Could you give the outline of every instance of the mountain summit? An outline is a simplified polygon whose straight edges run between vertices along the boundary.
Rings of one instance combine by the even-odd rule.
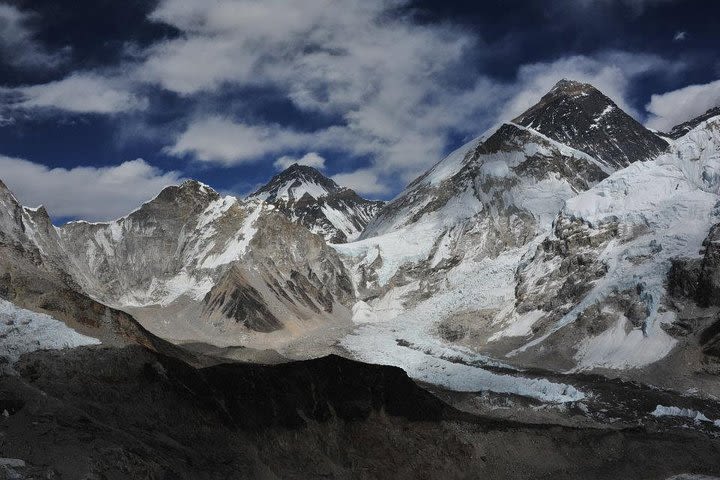
[[[635,161],[641,161],[653,158],[668,148],[668,143],[647,129],[616,105],[613,101],[590,84],[565,79],[560,81],[535,105],[513,120],[514,123],[530,128],[550,138],[586,153],[612,169],[623,168]]]
[[[298,200],[306,194],[316,199],[320,198],[341,190],[340,186],[315,168],[295,163],[280,173],[272,177],[270,181],[250,196],[256,198],[272,202],[278,199],[293,200]]]
[[[306,227],[314,233],[322,235],[329,243],[343,243],[355,239],[375,215],[384,202],[365,200],[352,190],[341,186],[314,168],[298,164],[294,164],[275,176],[265,185],[249,196],[250,199],[259,199],[271,204],[293,221]]]

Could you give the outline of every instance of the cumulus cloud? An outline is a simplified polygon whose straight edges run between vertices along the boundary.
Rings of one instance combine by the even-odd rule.
[[[372,169],[365,168],[357,170],[353,172],[334,175],[332,179],[340,185],[350,188],[363,195],[373,196],[384,195],[390,192],[390,187],[381,181],[377,172]]]
[[[366,193],[388,192],[387,184],[409,181],[440,159],[452,140],[477,135],[498,120],[509,120],[532,105],[562,77],[592,82],[638,119],[642,116],[626,102],[630,83],[650,72],[677,73],[683,65],[651,55],[608,52],[585,56],[572,56],[520,67],[515,81],[496,81],[480,73],[477,57],[482,54],[481,41],[475,33],[447,24],[417,23],[411,16],[399,13],[411,5],[410,0],[306,0],[302,2],[239,0],[160,0],[149,19],[176,27],[182,34],[139,51],[120,70],[128,73],[124,82],[97,74],[77,74],[64,80],[23,90],[21,104],[77,111],[113,112],[146,107],[146,100],[136,92],[154,86],[189,99],[223,98],[259,85],[292,102],[302,113],[339,119],[335,125],[313,131],[299,131],[285,125],[260,123],[198,108],[163,151],[169,155],[221,166],[244,164],[277,157],[275,168],[303,154],[333,149],[352,156],[372,158],[370,166],[340,177]],[[587,6],[606,0],[584,0]],[[628,4],[649,3],[619,0]]]
[[[299,158],[285,155],[277,159],[273,164],[277,170],[284,170],[294,164],[302,165],[312,167],[322,171],[325,167],[325,159],[316,152],[309,152]]]
[[[225,165],[252,162],[266,156],[300,150],[342,149],[353,155],[366,155],[373,159],[372,172],[407,182],[437,161],[448,146],[448,139],[478,134],[497,120],[508,120],[532,105],[560,79],[567,77],[593,83],[637,118],[642,116],[625,101],[631,81],[650,72],[677,72],[681,66],[652,55],[607,52],[593,56],[572,56],[545,63],[521,66],[516,82],[496,82],[472,69],[468,63],[469,51],[479,46],[476,35],[445,25],[418,25],[409,18],[390,14],[392,8],[408,4],[402,0],[351,0],[342,3],[325,0],[309,0],[301,5],[282,1],[218,0],[201,4],[186,0],[163,0],[151,16],[153,20],[170,24],[186,33],[181,38],[169,40],[150,49],[138,72],[140,78],[182,95],[222,91],[233,86],[271,85],[303,111],[341,115],[343,121],[331,128],[302,134],[281,126],[254,125],[235,119],[197,118],[166,152],[172,154]]]
[[[651,115],[647,122],[647,126],[662,131],[668,131],[674,126],[699,115],[714,107],[720,106],[720,79],[707,84],[689,86],[662,94],[653,94],[646,108]]]
[[[49,108],[78,113],[94,113],[109,114],[134,110],[141,110],[147,108],[148,102],[146,98],[135,94],[116,84],[112,79],[92,74],[82,74],[78,73],[54,82],[12,89],[15,99],[12,106],[16,108]]]
[[[150,18],[175,26],[186,34],[152,47],[137,71],[138,78],[184,96],[236,87],[260,85],[274,88],[308,114],[319,112],[340,116],[343,120],[334,128],[299,136],[291,131],[248,125],[236,118],[237,133],[245,134],[252,127],[260,140],[247,139],[248,149],[233,141],[230,149],[226,140],[210,146],[199,138],[196,124],[191,125],[169,152],[224,164],[240,163],[263,154],[286,153],[278,150],[277,145],[315,150],[328,143],[331,135],[335,136],[333,143],[352,153],[368,154],[376,159],[376,168],[409,178],[432,164],[443,151],[448,136],[475,130],[470,119],[494,100],[491,82],[473,73],[477,81],[468,81],[467,52],[476,45],[477,38],[461,29],[442,25],[420,25],[390,11],[409,3],[405,0],[349,0],[345,2],[310,0],[302,2],[234,0],[223,0],[201,3],[184,0],[164,0]],[[267,133],[280,137],[271,141]],[[224,139],[228,130],[222,130],[220,136]]]
[[[288,151],[316,151],[330,148],[343,150],[351,155],[368,156],[374,159],[371,166],[362,170],[354,179],[363,180],[363,191],[377,194],[388,189],[386,185],[376,186],[368,176],[370,171],[377,177],[394,178],[406,183],[440,159],[447,146],[449,134],[461,135],[476,135],[497,121],[509,121],[537,102],[560,79],[569,78],[592,83],[639,120],[643,116],[626,102],[628,90],[634,80],[651,72],[678,73],[685,67],[681,62],[671,62],[654,55],[606,52],[595,56],[574,56],[561,58],[553,62],[524,65],[519,68],[517,80],[511,83],[499,83],[481,76],[472,84],[464,88],[445,91],[434,85],[408,86],[404,84],[386,85],[382,91],[346,111],[343,124],[311,132],[300,132],[278,125],[253,125],[218,116],[196,118],[165,152],[172,155],[223,165],[250,163],[272,154],[282,154]]]
[[[167,154],[182,157],[188,157],[203,162],[210,162],[231,165],[253,162],[263,155],[295,148],[307,142],[306,135],[298,133],[273,125],[251,125],[216,116],[194,120],[176,140],[173,145],[164,149]]]
[[[502,119],[513,118],[532,106],[560,80],[566,78],[589,83],[593,85],[609,97],[623,109],[637,119],[642,119],[643,115],[627,103],[628,90],[633,81],[642,76],[652,72],[662,72],[669,75],[680,72],[686,66],[681,62],[672,62],[655,55],[626,53],[627,52],[607,52],[594,56],[577,55],[562,58],[552,62],[524,65],[519,68],[516,92],[498,116]]]
[[[56,53],[49,53],[34,37],[34,33],[28,25],[32,15],[8,4],[0,4],[0,58],[5,62],[16,67],[27,68],[54,68],[66,58],[67,51],[64,50]]]
[[[43,204],[53,217],[64,217],[79,218],[94,221],[109,220],[123,216],[137,207],[143,202],[157,195],[162,188],[181,182],[183,179],[177,171],[164,172],[140,159],[125,162],[117,166],[98,167],[52,168],[22,159],[0,156],[0,175],[22,204],[33,206]]]

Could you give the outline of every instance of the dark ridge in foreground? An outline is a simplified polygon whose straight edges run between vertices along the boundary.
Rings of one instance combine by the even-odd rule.
[[[360,363],[334,356],[276,366],[233,364],[194,369],[183,363],[139,347],[90,347],[64,351],[37,352],[24,356],[16,366],[19,376],[0,377],[0,411],[7,410],[7,417],[0,417],[0,457],[22,460],[26,465],[11,469],[27,478],[98,479],[191,479],[436,478],[539,478],[570,479],[666,478],[683,472],[720,473],[720,441],[694,431],[605,430],[536,425],[486,419],[457,411],[412,382],[401,369]]]

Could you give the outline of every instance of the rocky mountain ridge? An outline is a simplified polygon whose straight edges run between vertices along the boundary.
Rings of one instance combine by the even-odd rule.
[[[586,153],[613,170],[626,167],[631,163],[651,159],[668,149],[668,143],[647,129],[617,106],[614,102],[591,85],[571,80],[561,80],[535,105],[516,118],[512,122],[528,127],[557,141]]]

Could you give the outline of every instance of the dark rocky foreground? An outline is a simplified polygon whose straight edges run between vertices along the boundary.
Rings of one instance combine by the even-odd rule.
[[[195,369],[175,359],[132,346],[122,348],[92,347],[63,351],[36,352],[25,356],[14,366],[20,376],[0,377],[0,412],[7,409],[7,416],[0,417],[0,457],[24,460],[25,467],[0,467],[0,478],[122,479],[339,478],[634,478],[664,478],[687,472],[710,474],[720,472],[720,440],[689,428],[668,430],[575,428],[494,420],[456,410],[410,381],[401,369],[359,363],[334,356],[270,367],[236,364]]]

